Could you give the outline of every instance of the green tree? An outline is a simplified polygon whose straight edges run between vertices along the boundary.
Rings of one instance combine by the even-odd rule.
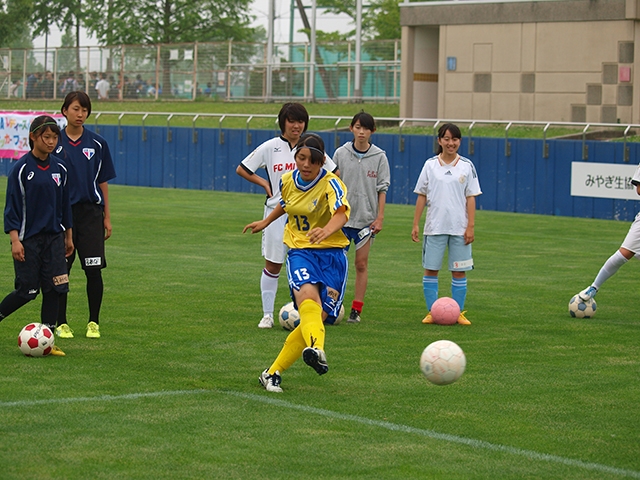
[[[362,35],[364,39],[399,39],[401,35],[401,30],[399,18],[399,4],[398,0],[370,0],[366,2],[363,0],[362,19]],[[356,9],[356,0],[318,0],[318,6],[325,8],[327,12],[339,14],[345,14],[351,17],[354,29],[347,34],[349,38],[355,37]]]
[[[31,0],[0,0],[0,47],[28,48],[32,46],[28,33],[30,32],[29,21],[32,14],[32,4]]]
[[[133,45],[151,45],[236,40],[234,41],[256,41],[256,30],[249,26],[251,19],[248,14],[251,0],[108,0],[86,0],[85,5],[84,26],[104,45],[128,44]],[[171,91],[171,68],[177,60],[171,60],[169,50],[163,49],[160,57],[162,73],[163,95],[169,95]]]
[[[254,41],[254,30],[249,25],[251,19],[248,14],[251,0],[138,0],[134,2],[130,0],[86,0],[85,7],[84,23],[88,30],[104,45],[127,44],[155,44],[220,41],[232,38],[237,41]]]

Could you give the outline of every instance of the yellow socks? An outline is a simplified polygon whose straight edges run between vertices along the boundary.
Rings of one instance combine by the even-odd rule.
[[[300,314],[300,325],[290,333],[285,341],[284,345],[276,359],[268,370],[269,375],[278,371],[281,373],[288,369],[301,355],[304,348],[311,346],[319,349],[324,350],[325,332],[324,325],[322,319],[322,308],[319,304],[309,299],[304,301],[297,307]]]
[[[322,308],[319,304],[312,300],[309,299],[304,301],[299,305],[300,321],[300,327],[304,341],[306,342],[306,346],[314,347],[324,351],[325,333],[324,324],[322,320]]]

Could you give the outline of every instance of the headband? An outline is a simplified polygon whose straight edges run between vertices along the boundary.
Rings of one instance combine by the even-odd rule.
[[[47,126],[58,126],[58,125],[54,120],[53,122],[47,121],[31,130],[30,129],[30,133],[34,133],[39,129],[42,127]]]
[[[325,154],[326,153],[316,147],[304,145],[301,145],[296,147],[296,152],[303,148],[308,148],[308,149],[316,151],[320,153],[323,157],[324,159]]]

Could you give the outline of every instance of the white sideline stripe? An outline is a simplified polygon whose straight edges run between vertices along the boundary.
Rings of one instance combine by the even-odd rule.
[[[497,451],[520,456],[533,460],[537,460],[566,465],[594,471],[640,479],[640,471],[629,470],[542,453],[449,434],[440,433],[433,430],[421,429],[400,424],[383,421],[374,420],[354,415],[340,413],[329,410],[291,403],[286,401],[268,396],[221,390],[194,389],[190,390],[164,391],[118,395],[106,395],[91,397],[77,397],[54,399],[30,400],[7,402],[0,402],[0,409],[12,407],[26,407],[40,405],[44,405],[107,401],[132,400],[148,398],[213,393],[219,393],[314,414],[330,418],[359,423],[365,425],[382,428],[392,431],[397,431],[469,446],[473,448]]]
[[[607,473],[640,479],[640,471],[622,469],[601,464],[581,461],[533,451],[453,435],[440,433],[432,430],[421,429],[399,424],[383,421],[372,420],[367,418],[354,415],[340,413],[324,409],[295,404],[271,397],[230,391],[222,391],[222,393],[273,405],[298,410],[331,418],[349,421],[371,426],[378,427],[393,431],[397,431],[414,434],[434,439],[466,445],[474,448],[497,451],[525,457],[531,460],[538,460]]]
[[[138,393],[119,395],[104,395],[92,397],[77,397],[53,399],[31,400],[8,402],[0,402],[0,408],[13,407],[60,404],[87,402],[107,401],[128,400],[144,398],[171,396],[186,395],[204,393],[211,393],[213,390],[197,389],[192,390],[164,391],[142,393]]]

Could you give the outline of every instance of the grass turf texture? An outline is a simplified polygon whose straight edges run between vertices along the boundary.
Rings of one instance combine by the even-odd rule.
[[[258,385],[257,376],[274,359],[288,333],[281,329],[261,330],[256,327],[261,316],[259,278],[262,267],[259,235],[241,234],[242,227],[262,215],[262,195],[111,186],[114,235],[109,241],[100,341],[83,338],[86,319],[84,276],[76,263],[72,272],[68,318],[77,338],[57,341],[67,357],[25,358],[16,346],[16,336],[24,325],[39,318],[40,297],[0,323],[0,360],[4,370],[0,392],[0,462],[3,479],[216,478],[430,478],[571,479],[640,477],[639,363],[637,300],[637,263],[626,265],[600,290],[596,318],[588,320],[572,319],[566,310],[569,299],[591,281],[604,260],[617,249],[629,226],[622,222],[478,211],[476,225],[475,270],[469,274],[468,316],[471,327],[421,325],[425,310],[421,284],[420,245],[410,241],[412,206],[388,205],[384,227],[371,252],[369,285],[362,324],[327,327],[328,374],[320,377],[300,360],[283,377],[284,394],[269,394]],[[465,350],[467,370],[456,384],[440,387],[429,384],[419,371],[419,355],[430,342],[440,339],[452,339]],[[8,237],[0,257],[0,289],[8,294],[14,284]],[[284,274],[275,307],[289,301]],[[449,273],[441,273],[440,295],[450,295]],[[352,300],[355,271],[351,266],[346,305]],[[4,197],[6,178],[0,178],[0,194]]]

